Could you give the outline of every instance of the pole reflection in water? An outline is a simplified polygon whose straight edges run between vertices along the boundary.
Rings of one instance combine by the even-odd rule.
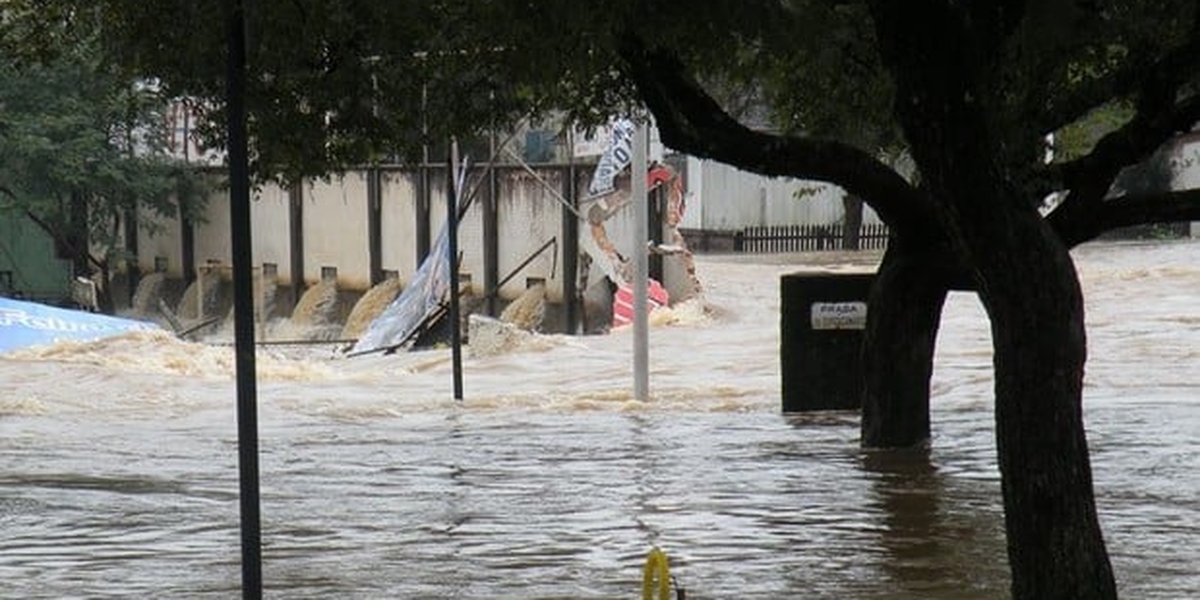
[[[329,347],[259,349],[264,584],[269,596],[292,598],[636,598],[646,553],[655,544],[670,555],[672,574],[693,598],[1002,599],[1009,593],[993,428],[990,339],[981,308],[972,296],[953,294],[946,307],[932,385],[933,439],[929,452],[879,453],[859,450],[857,413],[779,415],[778,277],[813,257],[702,257],[698,265],[709,304],[677,306],[652,318],[649,403],[631,397],[628,331],[593,337],[537,336],[517,342],[508,351],[463,359],[468,401],[451,400],[449,350],[341,359]],[[0,359],[0,597],[232,597],[238,594],[237,470],[232,349],[144,334],[85,345],[63,345]],[[1200,595],[1199,561],[1200,383],[1200,243],[1100,244],[1076,251],[1087,298],[1090,355],[1084,400],[1100,515],[1123,597],[1172,600]]]

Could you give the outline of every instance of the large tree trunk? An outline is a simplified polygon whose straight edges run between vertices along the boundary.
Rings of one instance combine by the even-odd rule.
[[[994,67],[1002,52],[1009,6],[984,3],[873,2],[878,37],[896,82],[896,109],[925,186],[956,252],[970,268],[976,288],[991,320],[994,352],[997,438],[1014,600],[1115,600],[1115,584],[1097,518],[1081,410],[1082,377],[1086,352],[1081,291],[1069,254],[1018,186],[1027,157],[1006,155],[1027,140],[1011,140],[1005,114],[990,101],[1004,82]]]
[[[1086,349],[1082,295],[1070,256],[1045,222],[1033,211],[997,204],[979,211],[985,225],[972,235],[971,250],[976,254],[982,299],[992,322],[996,387],[996,419],[999,463],[1002,478],[1010,565],[1013,573],[1013,597],[1018,600],[1089,599],[1116,599],[1115,583],[1096,514],[1093,486],[1081,409],[1082,384]]]
[[[901,448],[926,444],[930,436],[929,389],[937,331],[947,291],[947,279],[938,265],[937,256],[930,250],[912,247],[894,236],[885,254],[869,298],[867,327],[863,347],[864,379],[861,425],[863,446],[870,448]]]

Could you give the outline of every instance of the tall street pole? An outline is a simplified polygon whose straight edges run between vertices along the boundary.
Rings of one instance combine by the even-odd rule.
[[[640,122],[635,130],[632,146],[632,161],[630,165],[632,206],[635,215],[634,222],[633,274],[632,283],[634,317],[633,321],[634,397],[638,400],[647,400],[649,395],[648,356],[648,254],[649,226],[648,222],[646,169],[648,152],[647,125]]]
[[[262,599],[260,499],[259,494],[258,440],[256,406],[256,368],[255,363],[251,228],[250,221],[248,147],[245,100],[246,82],[246,39],[245,14],[242,0],[227,0],[228,50],[226,102],[227,109],[228,147],[235,324],[235,340],[240,501],[240,516],[243,598],[249,600]]]

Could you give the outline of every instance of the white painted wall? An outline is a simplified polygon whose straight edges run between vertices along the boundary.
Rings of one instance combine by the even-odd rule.
[[[251,202],[253,265],[257,269],[265,262],[276,263],[282,285],[290,285],[289,220],[287,191],[274,184],[267,184],[255,192]],[[145,274],[154,271],[157,257],[167,258],[167,276],[173,278],[183,278],[181,221],[175,217],[165,218],[143,207],[138,215],[143,225],[139,230],[138,253],[138,266]],[[195,258],[198,267],[212,260],[228,266],[232,265],[229,204],[228,191],[216,189],[209,198],[200,222],[195,225]]]
[[[507,170],[499,173],[498,234],[502,250],[499,256],[498,278],[504,278],[546,242],[552,238],[559,237],[559,246],[547,249],[511,279],[499,292],[502,298],[515,298],[525,291],[528,278],[542,278],[546,281],[547,297],[551,302],[561,302],[563,292],[563,278],[561,258],[562,248],[561,228],[563,207],[556,195],[523,170]],[[540,174],[547,185],[557,192],[563,189],[563,171],[541,170]],[[585,235],[582,224],[580,234]]]
[[[384,170],[381,177],[381,265],[383,269],[396,271],[401,282],[409,282],[417,269],[416,256],[416,212],[417,184],[415,171]]]
[[[181,221],[174,217],[169,218],[161,216],[144,206],[139,209],[138,218],[142,224],[139,228],[137,264],[142,273],[154,273],[157,256],[167,258],[167,278],[183,278],[182,268]]]
[[[194,233],[195,260],[197,267],[210,263],[218,263],[228,266],[232,266],[231,247],[231,221],[229,195],[227,191],[217,191],[210,196],[204,213],[203,222],[195,224]]]
[[[304,276],[306,284],[312,285],[320,281],[323,267],[337,267],[339,287],[345,289],[367,290],[370,286],[368,238],[368,215],[366,178],[364,171],[354,171],[327,180],[309,180],[304,186],[302,229],[305,249]]]
[[[820,185],[786,178],[767,179],[710,161],[690,159],[687,168],[687,209],[682,220],[684,227],[727,231],[760,224],[834,223],[842,218],[841,190],[830,186],[819,186],[816,193],[803,200],[793,196],[798,189]],[[365,291],[370,286],[366,171],[352,171],[328,180],[307,181],[302,186],[305,283],[310,285],[320,280],[322,266],[336,266],[341,289]],[[499,187],[498,230],[500,250],[498,277],[504,278],[546,241],[561,234],[562,207],[556,196],[563,189],[563,168],[538,168],[544,184],[520,168],[504,166],[497,173]],[[416,245],[418,188],[415,170],[385,169],[381,177],[381,268],[396,271],[402,282],[409,282],[418,267]],[[256,191],[251,210],[255,269],[266,263],[276,263],[281,285],[292,285],[288,190],[269,183]],[[209,201],[204,223],[196,225],[196,265],[215,260],[231,266],[228,192],[217,191]],[[483,215],[486,183],[459,225],[459,247],[462,258],[461,273],[469,275],[472,294],[484,294]],[[535,259],[499,291],[501,298],[512,300],[524,292],[528,278],[543,278],[551,301],[561,301],[563,286],[561,238],[557,263],[549,250]],[[167,256],[172,277],[182,277],[179,222],[160,219],[162,234],[152,237],[143,232],[139,244],[139,265],[147,272],[154,268],[154,256]],[[430,238],[435,238],[447,215],[445,170],[430,171]],[[628,206],[605,223],[607,236],[626,257],[633,253],[633,209]],[[585,190],[593,167],[585,164],[577,166],[577,190]],[[468,191],[483,175],[483,168],[475,168],[469,180]],[[585,220],[580,222],[580,238],[592,235]],[[868,208],[863,217],[868,222],[879,222]],[[628,173],[618,185],[628,186]]]
[[[253,264],[254,268],[261,268],[264,263],[272,263],[277,266],[278,284],[287,286],[291,286],[290,224],[289,191],[273,183],[264,185],[253,193],[250,207],[251,217]]]

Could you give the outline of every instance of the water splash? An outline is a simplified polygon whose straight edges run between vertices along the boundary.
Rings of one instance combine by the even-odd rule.
[[[159,301],[163,299],[163,290],[166,279],[166,274],[162,272],[154,272],[142,276],[132,300],[130,309],[134,315],[150,316],[157,314]]]
[[[542,335],[529,331],[514,323],[473,314],[469,316],[468,337],[469,341],[468,348],[470,356],[477,358],[518,352],[545,351],[562,345],[561,336]]]
[[[546,294],[546,287],[543,283],[530,287],[501,313],[500,320],[527,331],[537,331],[541,329],[545,314]]]
[[[687,300],[670,306],[659,307],[648,314],[648,319],[651,326],[706,326],[711,324],[716,309],[709,306],[705,301],[702,295],[698,295]]]
[[[340,334],[343,339],[356,339],[363,333],[374,319],[399,295],[403,287],[399,278],[389,278],[374,286],[356,302]]]
[[[335,340],[341,334],[342,326],[339,322],[340,304],[336,280],[324,280],[308,289],[294,308],[290,322],[295,339],[312,340]]]
[[[176,311],[178,317],[185,320],[198,321],[216,316],[221,313],[220,308],[223,283],[220,274],[212,270],[202,270],[197,277],[186,289]]]
[[[66,341],[44,346],[30,348],[6,354],[4,358],[14,361],[52,361],[60,363],[87,364],[127,372],[188,376],[186,377],[228,379],[234,377],[236,365],[233,347],[184,341],[165,331],[139,331],[86,342]],[[288,357],[281,353],[261,347],[256,353],[256,372],[261,381],[326,381],[344,379],[326,362]]]

